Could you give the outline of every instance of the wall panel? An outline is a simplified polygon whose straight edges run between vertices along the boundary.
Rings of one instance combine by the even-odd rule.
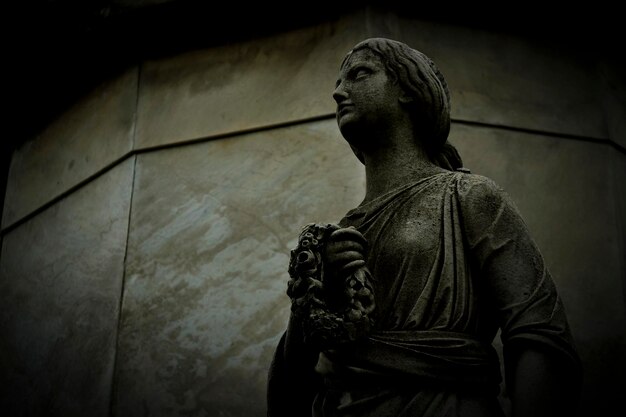
[[[132,183],[133,160],[128,160],[107,173],[18,227],[3,237],[0,273],[0,380],[0,409],[5,416],[108,416],[121,292]]]
[[[125,155],[131,151],[137,93],[137,68],[133,68],[116,79],[104,83],[70,108],[36,137],[25,143],[13,153],[7,184],[2,223],[3,229],[70,189]]]
[[[265,414],[265,383],[270,360],[289,315],[289,300],[286,294],[288,254],[295,246],[300,228],[310,222],[335,222],[363,196],[364,179],[361,166],[339,135],[334,121],[323,121],[145,154],[139,157],[131,223],[116,383],[114,416],[127,416],[148,413],[152,416],[193,415],[260,416]]]
[[[183,54],[179,56],[145,63],[142,68],[137,146],[141,148],[238,131],[333,113],[336,106],[331,98],[339,66],[347,51],[366,34],[365,22],[360,14],[354,17],[257,40]]]
[[[603,112],[601,99],[598,95],[599,82],[595,59],[591,54],[584,54],[562,45],[534,40],[503,33],[491,32],[481,29],[449,25],[406,18],[399,18],[395,38],[427,54],[439,67],[448,81],[452,97],[452,117],[461,120],[595,138],[607,138],[608,134]]]

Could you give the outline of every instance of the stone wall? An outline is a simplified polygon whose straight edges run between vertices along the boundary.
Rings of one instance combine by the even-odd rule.
[[[334,222],[363,199],[364,171],[337,131],[331,95],[339,63],[351,46],[367,36],[386,36],[406,42],[433,58],[447,78],[452,91],[453,119],[451,137],[472,172],[491,177],[511,194],[539,245],[564,300],[586,372],[581,415],[601,415],[617,406],[621,387],[626,384],[625,243],[626,229],[626,136],[623,74],[608,60],[580,56],[565,46],[502,33],[399,17],[395,14],[366,10],[330,22],[272,36],[143,62],[115,80],[107,81],[13,153],[3,214],[0,283],[0,364],[2,369],[0,407],[17,415],[110,416],[262,416],[265,412],[265,378],[273,350],[287,322],[289,303],[286,293],[288,251],[294,247],[300,227],[309,222]]]

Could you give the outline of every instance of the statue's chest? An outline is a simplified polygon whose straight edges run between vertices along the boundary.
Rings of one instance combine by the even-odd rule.
[[[370,266],[376,269],[381,269],[385,272],[397,273],[402,270],[427,268],[431,265],[440,251],[446,248],[441,246],[445,243],[441,211],[437,205],[422,200],[401,206],[384,217],[377,219],[365,233],[365,237],[371,242],[369,252]]]

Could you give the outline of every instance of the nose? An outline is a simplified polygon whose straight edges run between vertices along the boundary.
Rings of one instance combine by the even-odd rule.
[[[337,102],[335,103],[339,104],[348,98],[348,95],[344,88],[344,87],[343,83],[340,83],[336,88],[333,93],[333,99]]]

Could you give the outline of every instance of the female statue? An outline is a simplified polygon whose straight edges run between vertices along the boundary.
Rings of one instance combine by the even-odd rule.
[[[347,213],[338,225],[316,228],[317,238],[308,230],[299,242],[305,246],[314,240],[320,253],[301,247],[291,255],[289,294],[293,301],[290,323],[276,351],[268,382],[268,416],[342,416],[504,416],[497,398],[501,381],[499,360],[491,342],[500,328],[503,343],[506,383],[515,416],[571,415],[579,386],[579,363],[561,300],[540,254],[511,199],[492,180],[463,170],[459,154],[447,141],[450,125],[450,99],[445,79],[430,58],[400,42],[375,37],[357,44],[343,61],[333,96],[337,104],[337,121],[341,133],[366,169],[366,196],[360,205]]]

